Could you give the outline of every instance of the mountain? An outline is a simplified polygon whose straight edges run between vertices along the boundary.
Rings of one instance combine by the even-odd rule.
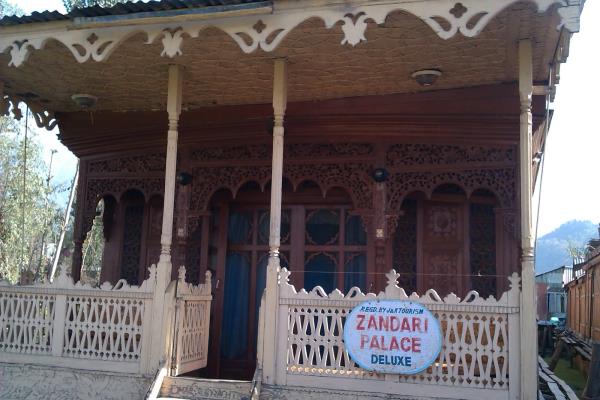
[[[572,260],[567,249],[570,244],[580,247],[584,246],[591,238],[598,238],[598,226],[594,223],[590,221],[584,221],[572,220],[563,224],[555,230],[537,239],[535,269],[536,273],[542,273],[563,265],[572,265]]]

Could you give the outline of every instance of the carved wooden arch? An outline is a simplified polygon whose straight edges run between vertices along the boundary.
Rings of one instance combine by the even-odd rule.
[[[137,190],[142,193],[145,202],[148,202],[153,196],[159,195],[164,198],[164,180],[161,178],[139,179],[135,178],[115,178],[113,179],[89,179],[87,183],[86,187],[82,227],[80,235],[85,236],[92,226],[96,208],[98,201],[108,195],[112,196],[119,202],[124,193],[130,190]]]
[[[465,186],[463,182],[455,181],[449,181],[447,182],[443,182],[438,185],[434,187],[428,192],[424,193],[427,199],[431,199],[436,190],[441,187],[447,185],[452,185],[457,187],[461,189],[464,193],[467,200],[470,200],[473,195],[476,191],[481,190],[488,192],[492,195],[498,204],[499,205],[501,204],[500,197],[499,193],[496,192],[497,188],[491,188],[482,186],[478,186],[470,187]]]
[[[443,184],[454,184],[462,188],[469,198],[476,189],[485,189],[495,194],[501,207],[508,208],[514,208],[516,203],[516,173],[515,168],[495,168],[493,169],[484,169],[442,172],[403,172],[392,174],[389,183],[388,210],[392,211],[399,210],[405,197],[412,192],[421,191],[430,198],[435,188]]]
[[[340,187],[348,192],[355,209],[370,209],[372,205],[372,195],[373,183],[369,176],[370,164],[366,163],[306,164],[292,164],[284,165],[284,177],[290,181],[294,190],[297,190],[300,184],[305,181],[313,181],[318,185],[324,195],[334,187]],[[207,211],[210,199],[217,190],[224,189],[229,189],[234,197],[244,184],[251,181],[257,182],[263,191],[271,178],[271,166],[227,166],[225,167],[197,167],[193,169],[193,183],[190,208],[197,212]]]

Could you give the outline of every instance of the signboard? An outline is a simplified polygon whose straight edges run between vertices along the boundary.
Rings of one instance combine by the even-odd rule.
[[[347,318],[344,327],[344,342],[351,359],[364,369],[383,373],[406,374],[416,374],[430,366],[437,358],[441,349],[442,341],[442,332],[438,321],[430,311],[420,303],[406,301],[384,300],[378,301],[374,300],[361,303],[353,309]]]

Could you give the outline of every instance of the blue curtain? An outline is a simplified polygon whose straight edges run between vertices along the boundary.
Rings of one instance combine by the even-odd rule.
[[[247,350],[248,318],[249,286],[250,279],[249,275],[250,267],[247,259],[240,252],[228,252],[226,262],[224,297],[223,317],[221,337],[221,353],[224,358],[229,359],[233,359],[245,357]]]
[[[367,290],[366,285],[367,280],[366,273],[366,253],[361,253],[353,257],[353,253],[347,253],[346,258],[344,280],[344,289],[346,293],[354,286],[359,287],[364,292]]]
[[[312,290],[315,286],[321,286],[329,294],[335,287],[335,280],[336,262],[329,256],[322,253],[314,256],[305,264],[304,286],[308,291]]]

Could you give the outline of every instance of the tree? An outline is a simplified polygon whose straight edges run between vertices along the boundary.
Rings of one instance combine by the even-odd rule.
[[[0,126],[0,278],[14,282],[25,273],[31,279],[42,276],[49,264],[53,248],[47,244],[54,242],[60,223],[60,208],[55,199],[55,195],[65,188],[50,184],[49,175],[49,165],[44,162],[42,148],[37,139],[37,132],[29,130],[26,138],[22,124],[16,124],[3,117]]]
[[[103,7],[110,7],[115,5],[118,3],[122,3],[128,0],[63,0],[63,5],[64,3],[65,9],[69,12],[75,8],[80,8],[91,7],[97,5]]]
[[[15,5],[5,0],[0,0],[0,18],[4,16],[11,15],[20,15],[22,14],[22,10],[21,10]]]
[[[573,261],[572,260],[573,264],[577,264],[584,261],[588,250],[588,246],[584,243],[578,243],[569,239],[568,241],[566,250]]]

